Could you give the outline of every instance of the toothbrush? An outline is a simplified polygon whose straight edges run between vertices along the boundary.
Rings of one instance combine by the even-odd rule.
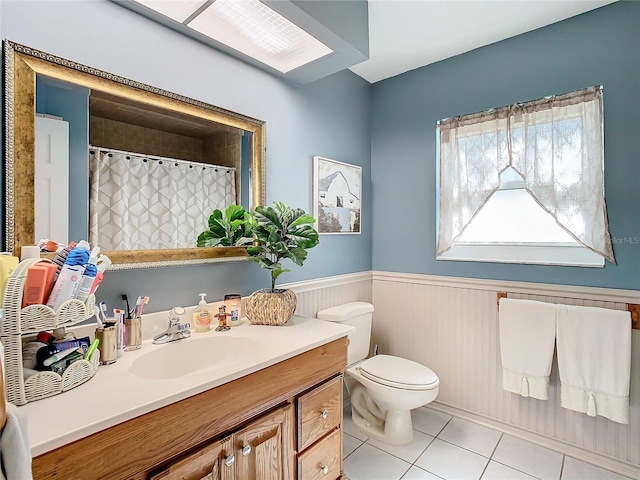
[[[102,315],[103,321],[105,324],[107,320],[106,314],[107,310],[107,307],[106,302],[103,301],[99,304]]]
[[[142,314],[142,310],[145,304],[147,304],[149,300],[149,296],[139,296],[136,302],[136,305],[134,309],[134,318],[140,318]]]
[[[124,299],[126,306],[126,311],[127,319],[131,319],[131,310],[129,305],[128,298],[126,294],[122,294],[121,297],[123,301]]]
[[[101,311],[99,307],[95,305],[94,310],[94,314],[97,321],[98,326],[102,329],[104,328],[104,324],[100,318]]]
[[[117,309],[113,308],[113,313],[116,320],[117,330],[117,340],[116,344],[118,357],[122,356],[122,353],[126,344],[125,315],[125,311],[121,309]]]

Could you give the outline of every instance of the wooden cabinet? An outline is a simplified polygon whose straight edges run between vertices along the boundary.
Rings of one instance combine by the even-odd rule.
[[[158,473],[151,476],[149,480],[178,480],[195,479],[199,480],[203,479],[212,480],[234,480],[234,461],[232,437],[228,436],[220,440],[209,444],[173,463]]]
[[[165,480],[169,479],[246,480],[290,480],[296,478],[317,478],[304,473],[319,470],[322,479],[337,479],[341,473],[342,375],[346,367],[348,339],[343,337],[269,367],[119,424],[34,458],[32,464],[34,479],[88,480],[93,479]],[[231,461],[233,468],[226,466]]]
[[[234,439],[236,463],[236,479],[259,480],[286,480],[293,477],[293,465],[294,455],[293,406],[290,404],[283,408],[252,422],[234,435]]]
[[[339,376],[318,386],[297,398],[298,412],[298,430],[297,479],[302,480],[327,479],[334,480],[341,476],[342,464],[342,376]]]
[[[159,472],[150,476],[150,480],[287,480],[292,477],[293,459],[293,406],[289,404],[262,416],[231,435],[202,447],[178,460],[174,461]]]
[[[340,478],[342,466],[342,446],[341,429],[336,429],[316,444],[297,456],[298,479],[305,480],[334,479]]]

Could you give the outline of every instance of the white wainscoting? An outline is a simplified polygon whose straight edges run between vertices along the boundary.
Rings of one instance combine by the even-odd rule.
[[[372,302],[371,283],[371,271],[358,273],[349,274],[281,285],[278,288],[289,288],[295,292],[297,299],[296,315],[315,318],[317,311],[341,304],[355,301]]]
[[[624,309],[627,303],[640,303],[640,291],[635,291],[486,280],[379,272],[373,272],[372,297],[375,308],[372,340],[380,346],[380,352],[405,357],[426,365],[436,372],[441,382],[438,400],[432,406],[500,429],[570,455],[635,478],[640,478],[640,331],[634,329],[632,339],[632,362],[630,402],[630,424],[621,425],[602,417],[593,418],[560,407],[560,386],[555,360],[552,372],[550,396],[548,401],[525,398],[502,390],[497,315],[497,291],[507,291],[512,298],[525,298],[550,302]]]

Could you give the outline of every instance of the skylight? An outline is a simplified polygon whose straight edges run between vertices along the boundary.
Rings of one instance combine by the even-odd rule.
[[[180,1],[154,0],[135,0],[139,3],[194,30],[257,60],[281,72],[285,73],[332,53],[330,48],[293,23],[258,0],[192,0]]]

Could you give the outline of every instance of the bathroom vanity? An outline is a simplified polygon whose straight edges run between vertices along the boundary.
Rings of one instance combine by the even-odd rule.
[[[313,319],[295,317],[285,325],[278,327],[243,325],[226,332],[212,332],[164,345],[153,345],[146,341],[138,352],[127,352],[113,365],[100,367],[94,379],[64,394],[20,407],[28,415],[30,440],[32,445],[34,479],[57,478],[85,480],[91,478],[126,479],[264,479],[273,480],[342,478],[342,377],[346,364],[349,327]],[[211,365],[203,363],[206,350],[203,346],[211,346]],[[214,352],[219,350],[234,358],[218,360]],[[157,369],[147,368],[152,361]],[[228,352],[221,346],[230,344]]]

